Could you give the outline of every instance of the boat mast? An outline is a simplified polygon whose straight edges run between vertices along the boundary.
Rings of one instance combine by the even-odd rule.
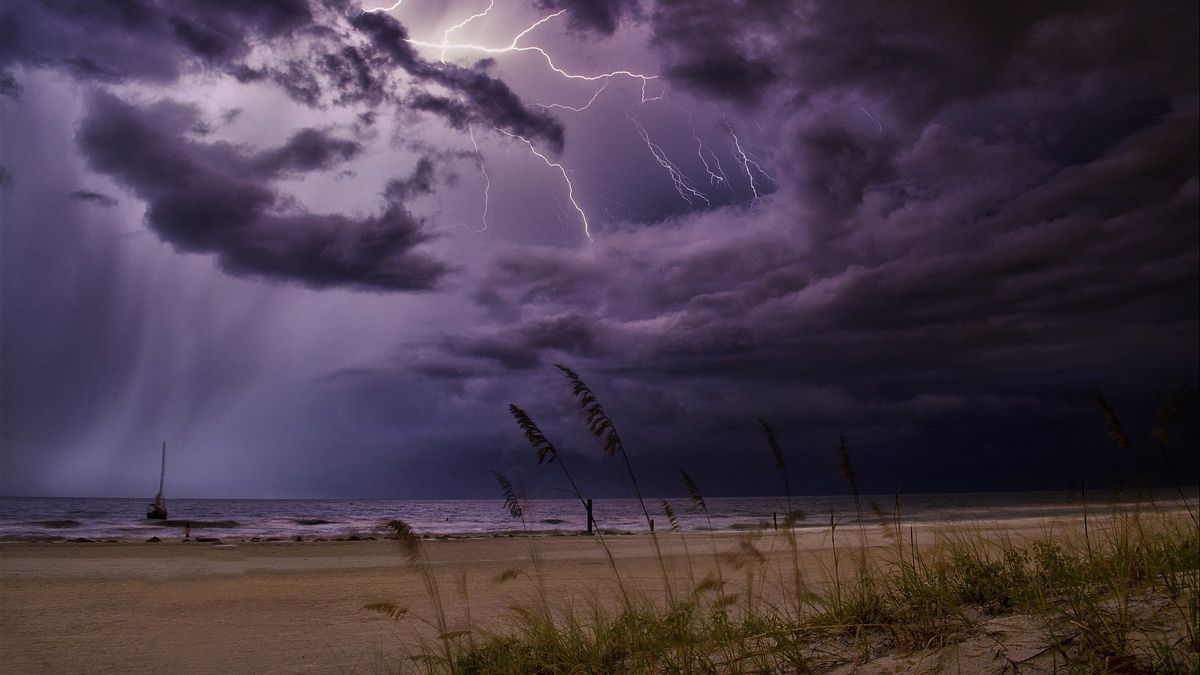
[[[162,446],[162,457],[160,477],[160,487],[158,493],[159,500],[162,499],[165,477],[165,459],[166,443],[164,439]]]

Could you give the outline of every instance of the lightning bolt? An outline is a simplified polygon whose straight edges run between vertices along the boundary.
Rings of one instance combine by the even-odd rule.
[[[477,230],[471,230],[467,227],[469,233],[478,233],[488,229],[487,219],[489,207],[490,195],[490,177],[485,167],[482,154],[479,148],[476,137],[473,130],[473,125],[468,124],[468,130],[480,171],[484,180],[484,204],[481,224],[481,228]]]
[[[533,105],[546,109],[560,109],[575,112],[581,112],[588,109],[597,100],[600,95],[608,86],[611,81],[611,77],[603,80],[602,84],[594,93],[590,100],[584,105],[577,107],[556,103],[547,104],[539,103],[533,103]]]
[[[745,154],[749,164],[763,177],[772,182],[776,182],[773,176],[768,173],[762,166],[760,160],[752,153],[746,150]]]
[[[397,0],[394,4],[388,7],[382,7],[366,8],[363,10],[363,14],[368,13],[389,12],[397,8],[402,4],[403,0]]]
[[[490,0],[487,8],[482,11],[468,17],[457,24],[451,26],[443,32],[442,48],[439,58],[440,62],[445,63],[445,58],[450,34],[464,27],[475,20],[485,17],[494,7],[494,0]]]
[[[710,185],[716,185],[723,184],[728,188],[732,189],[725,173],[716,154],[710,148],[706,147],[698,135],[694,135],[695,139],[698,143],[697,153],[705,169],[709,176]],[[716,167],[716,172],[713,171],[702,153],[707,150]]]
[[[663,149],[657,144],[652,141],[647,131],[634,117],[627,115],[635,126],[639,135],[645,143],[655,161],[662,167],[667,170],[677,192],[689,205],[693,205],[692,198],[697,198],[704,201],[707,205],[712,206],[707,196],[697,191],[688,178],[682,172],[668,157]]]
[[[725,125],[732,140],[735,155],[741,163],[748,180],[750,189],[753,195],[752,205],[760,202],[760,195],[757,188],[751,168],[752,164],[762,174],[760,165],[755,161],[749,157],[743,149],[737,136],[733,129],[732,125],[726,120]]]
[[[861,105],[857,105],[858,109],[866,115],[875,124],[877,129],[877,133],[882,134],[883,128],[881,122],[864,107]]]
[[[659,100],[664,95],[650,96],[647,91],[648,82],[660,77],[622,69],[594,75],[588,75],[568,72],[556,64],[550,54],[540,47],[520,45],[520,41],[540,26],[566,12],[562,10],[545,16],[531,24],[516,34],[507,46],[497,47],[465,43],[459,44],[450,43],[450,35],[475,20],[486,16],[494,6],[494,0],[489,0],[488,8],[468,17],[444,30],[441,44],[410,38],[405,41],[411,45],[439,50],[440,60],[444,63],[447,52],[453,50],[473,51],[488,54],[535,52],[541,56],[552,71],[566,79],[601,83],[588,102],[582,106],[571,106],[559,103],[537,104],[546,109],[558,109],[581,111],[591,107],[615,77],[627,77],[641,81],[640,94],[641,102]],[[523,136],[497,127],[492,128],[499,133],[524,143],[532,154],[549,166],[558,170],[562,176],[568,191],[568,199],[582,222],[585,236],[591,241],[590,224],[587,215],[576,199],[574,186],[566,169],[560,163],[552,161]],[[480,166],[485,175],[485,186],[491,186],[480,160]],[[478,144],[472,139],[478,153]]]
[[[520,135],[497,127],[492,127],[495,131],[512,139],[516,139],[524,143],[529,149],[531,153],[542,160],[546,165],[556,169],[560,172],[567,187],[569,200],[575,210],[579,215],[582,223],[585,236],[591,242],[590,226],[587,215],[576,200],[574,188],[567,171],[561,164],[552,161],[538,150],[528,139]]]
[[[495,0],[489,0],[486,7],[445,28],[439,42],[410,38],[405,40],[408,44],[437,51],[439,62],[444,63],[451,52],[472,52],[489,55],[535,53],[552,72],[565,80],[593,83],[597,85],[588,100],[581,105],[553,102],[531,104],[543,109],[582,112],[590,109],[616,78],[628,78],[640,82],[640,97],[635,105],[664,100],[667,94],[666,87],[653,96],[648,88],[652,80],[660,79],[660,75],[619,69],[598,73],[572,72],[560,66],[549,52],[537,45],[522,43],[538,28],[564,14],[567,10],[560,10],[539,18],[515,34],[507,44],[500,46],[462,42],[451,42],[452,35],[473,22],[488,16],[495,8]],[[665,150],[652,139],[646,128],[631,115],[627,114],[654,161],[667,172],[677,193],[690,207],[698,200],[711,207],[712,203],[668,156]],[[549,167],[558,171],[565,183],[568,201],[578,215],[586,238],[592,240],[588,215],[579,203],[569,171],[560,163],[552,160],[540,151],[528,138],[509,130],[493,126],[495,132],[524,144],[531,154]],[[725,126],[731,141],[731,153],[745,172],[753,198],[751,205],[760,202],[760,184],[763,178],[773,181],[756,158],[744,149],[731,124],[725,119]],[[730,181],[715,150],[705,144],[692,123],[690,111],[683,110],[687,115],[693,138],[697,142],[696,153],[707,175],[710,186],[722,185],[733,191]],[[491,182],[472,125],[467,126],[479,168],[484,180],[484,207],[481,229],[468,231],[480,232],[487,229]],[[366,9],[363,12],[387,12],[399,8],[404,0],[397,0],[391,6]]]
[[[650,80],[660,79],[658,75],[649,75],[622,69],[599,74],[589,75],[569,72],[558,66],[548,52],[538,46],[518,46],[521,39],[543,24],[564,14],[567,10],[560,10],[538,20],[518,33],[506,47],[493,47],[467,43],[451,44],[445,39],[441,44],[409,38],[405,41],[414,46],[439,49],[443,55],[449,50],[474,51],[487,54],[496,54],[534,52],[540,55],[552,71],[565,78],[574,80],[595,82],[620,76],[641,80],[641,102],[656,100],[663,96],[652,97],[647,95],[647,85]]]
[[[684,109],[693,138],[697,143],[697,154],[708,175],[711,186],[723,184],[732,191],[726,175],[721,166],[719,159],[713,151],[705,145],[696,130],[691,112]],[[704,150],[707,150],[717,169],[716,173],[712,169],[712,167],[704,156]]]

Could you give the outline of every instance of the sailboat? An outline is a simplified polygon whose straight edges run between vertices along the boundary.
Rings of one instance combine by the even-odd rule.
[[[166,519],[168,516],[163,494],[163,490],[165,478],[165,462],[166,442],[164,441],[162,445],[162,460],[160,476],[160,486],[152,504],[147,507],[146,517],[149,519]]]

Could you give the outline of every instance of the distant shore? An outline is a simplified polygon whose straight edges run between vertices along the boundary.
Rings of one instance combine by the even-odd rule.
[[[402,646],[429,632],[428,626],[410,618],[398,622],[363,609],[367,603],[386,602],[405,607],[414,617],[428,614],[430,601],[395,540],[188,543],[8,543],[0,546],[0,671],[17,673],[123,672],[128,673],[319,672],[395,670]],[[424,551],[447,596],[451,624],[462,628],[469,619],[477,629],[502,630],[514,608],[530,596],[530,551],[540,556],[550,600],[561,605],[616,596],[603,549],[592,536],[447,538],[425,540]],[[692,533],[660,532],[658,537],[670,573],[680,580],[703,575],[712,560],[709,550],[734,548],[749,540],[766,556],[767,577],[789,561],[785,530],[746,532]],[[1077,536],[1084,524],[1078,517],[1013,519],[903,526],[904,535],[924,549],[957,534],[1026,541],[1049,536]],[[651,597],[663,593],[652,538],[645,534],[605,538],[623,575]],[[826,578],[833,560],[829,530],[816,527],[795,531],[805,576],[817,583]],[[885,556],[889,542],[883,527],[839,527],[839,542],[860,539]],[[1107,526],[1103,516],[1091,519],[1093,533]]]

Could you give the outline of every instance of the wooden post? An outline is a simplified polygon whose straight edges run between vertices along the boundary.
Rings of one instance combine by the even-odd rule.
[[[592,499],[586,499],[587,525],[587,534],[592,534],[593,532],[594,521],[593,514],[593,506]]]
[[[777,512],[773,512],[773,526],[774,530],[778,530]]]
[[[914,526],[910,526],[910,550],[912,555],[913,561],[913,569],[916,570],[917,560],[917,551],[915,545],[915,531],[913,527]]]
[[[654,523],[654,519],[650,519],[649,522],[650,528],[650,532],[654,534],[655,528]]]

